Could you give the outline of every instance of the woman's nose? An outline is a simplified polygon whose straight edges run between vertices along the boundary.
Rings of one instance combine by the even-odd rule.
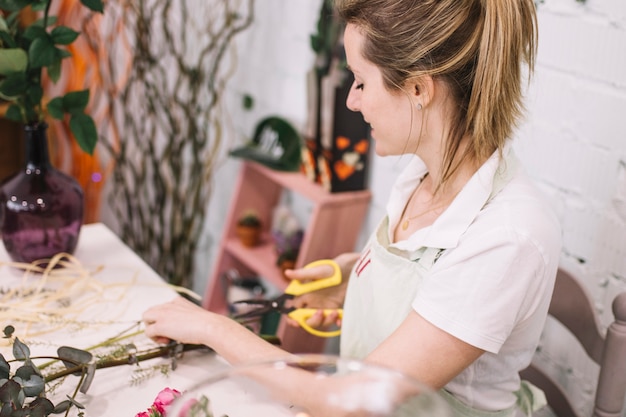
[[[356,83],[353,83],[349,91],[346,101],[346,105],[349,110],[356,112],[360,111],[360,95],[361,91],[356,89]]]

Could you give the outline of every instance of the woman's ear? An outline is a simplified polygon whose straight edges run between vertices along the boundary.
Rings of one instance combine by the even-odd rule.
[[[433,99],[435,92],[435,85],[434,81],[432,77],[428,75],[423,75],[423,76],[412,78],[414,79],[409,80],[410,92],[413,101],[417,107],[425,108],[430,104]]]

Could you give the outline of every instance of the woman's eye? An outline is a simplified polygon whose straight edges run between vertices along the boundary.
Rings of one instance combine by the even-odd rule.
[[[364,84],[362,83],[358,84],[357,84],[355,88],[358,90],[363,90]]]

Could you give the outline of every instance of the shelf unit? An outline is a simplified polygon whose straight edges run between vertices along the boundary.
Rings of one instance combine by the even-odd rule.
[[[302,173],[275,171],[252,161],[243,161],[225,222],[223,234],[213,268],[210,275],[203,301],[204,308],[223,314],[227,312],[226,290],[222,276],[227,270],[234,268],[243,276],[259,276],[281,290],[288,285],[276,263],[277,256],[269,233],[273,211],[285,190],[295,192],[310,201],[313,205],[295,267],[301,267],[317,259],[333,258],[341,253],[353,251],[371,200],[370,190],[331,193],[309,180]],[[281,318],[276,335],[281,339],[283,349],[295,353],[322,352],[326,339],[315,337],[300,329],[288,326]],[[235,234],[236,222],[243,212],[252,208],[258,212],[263,223],[264,232],[260,244],[252,248],[243,246]]]

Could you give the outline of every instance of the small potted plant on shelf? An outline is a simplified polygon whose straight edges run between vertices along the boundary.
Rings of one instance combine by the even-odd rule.
[[[262,228],[262,222],[258,213],[253,210],[246,210],[239,219],[236,226],[236,234],[240,239],[242,244],[247,247],[253,247],[259,244]]]
[[[271,234],[277,256],[276,264],[284,274],[285,269],[294,269],[302,241],[303,240],[304,232],[295,216],[287,206],[280,206],[275,209]]]
[[[290,249],[284,251],[279,254],[276,263],[279,268],[283,274],[283,277],[285,277],[284,273],[287,269],[291,269],[295,268],[296,262],[298,255],[298,251],[290,248]]]

